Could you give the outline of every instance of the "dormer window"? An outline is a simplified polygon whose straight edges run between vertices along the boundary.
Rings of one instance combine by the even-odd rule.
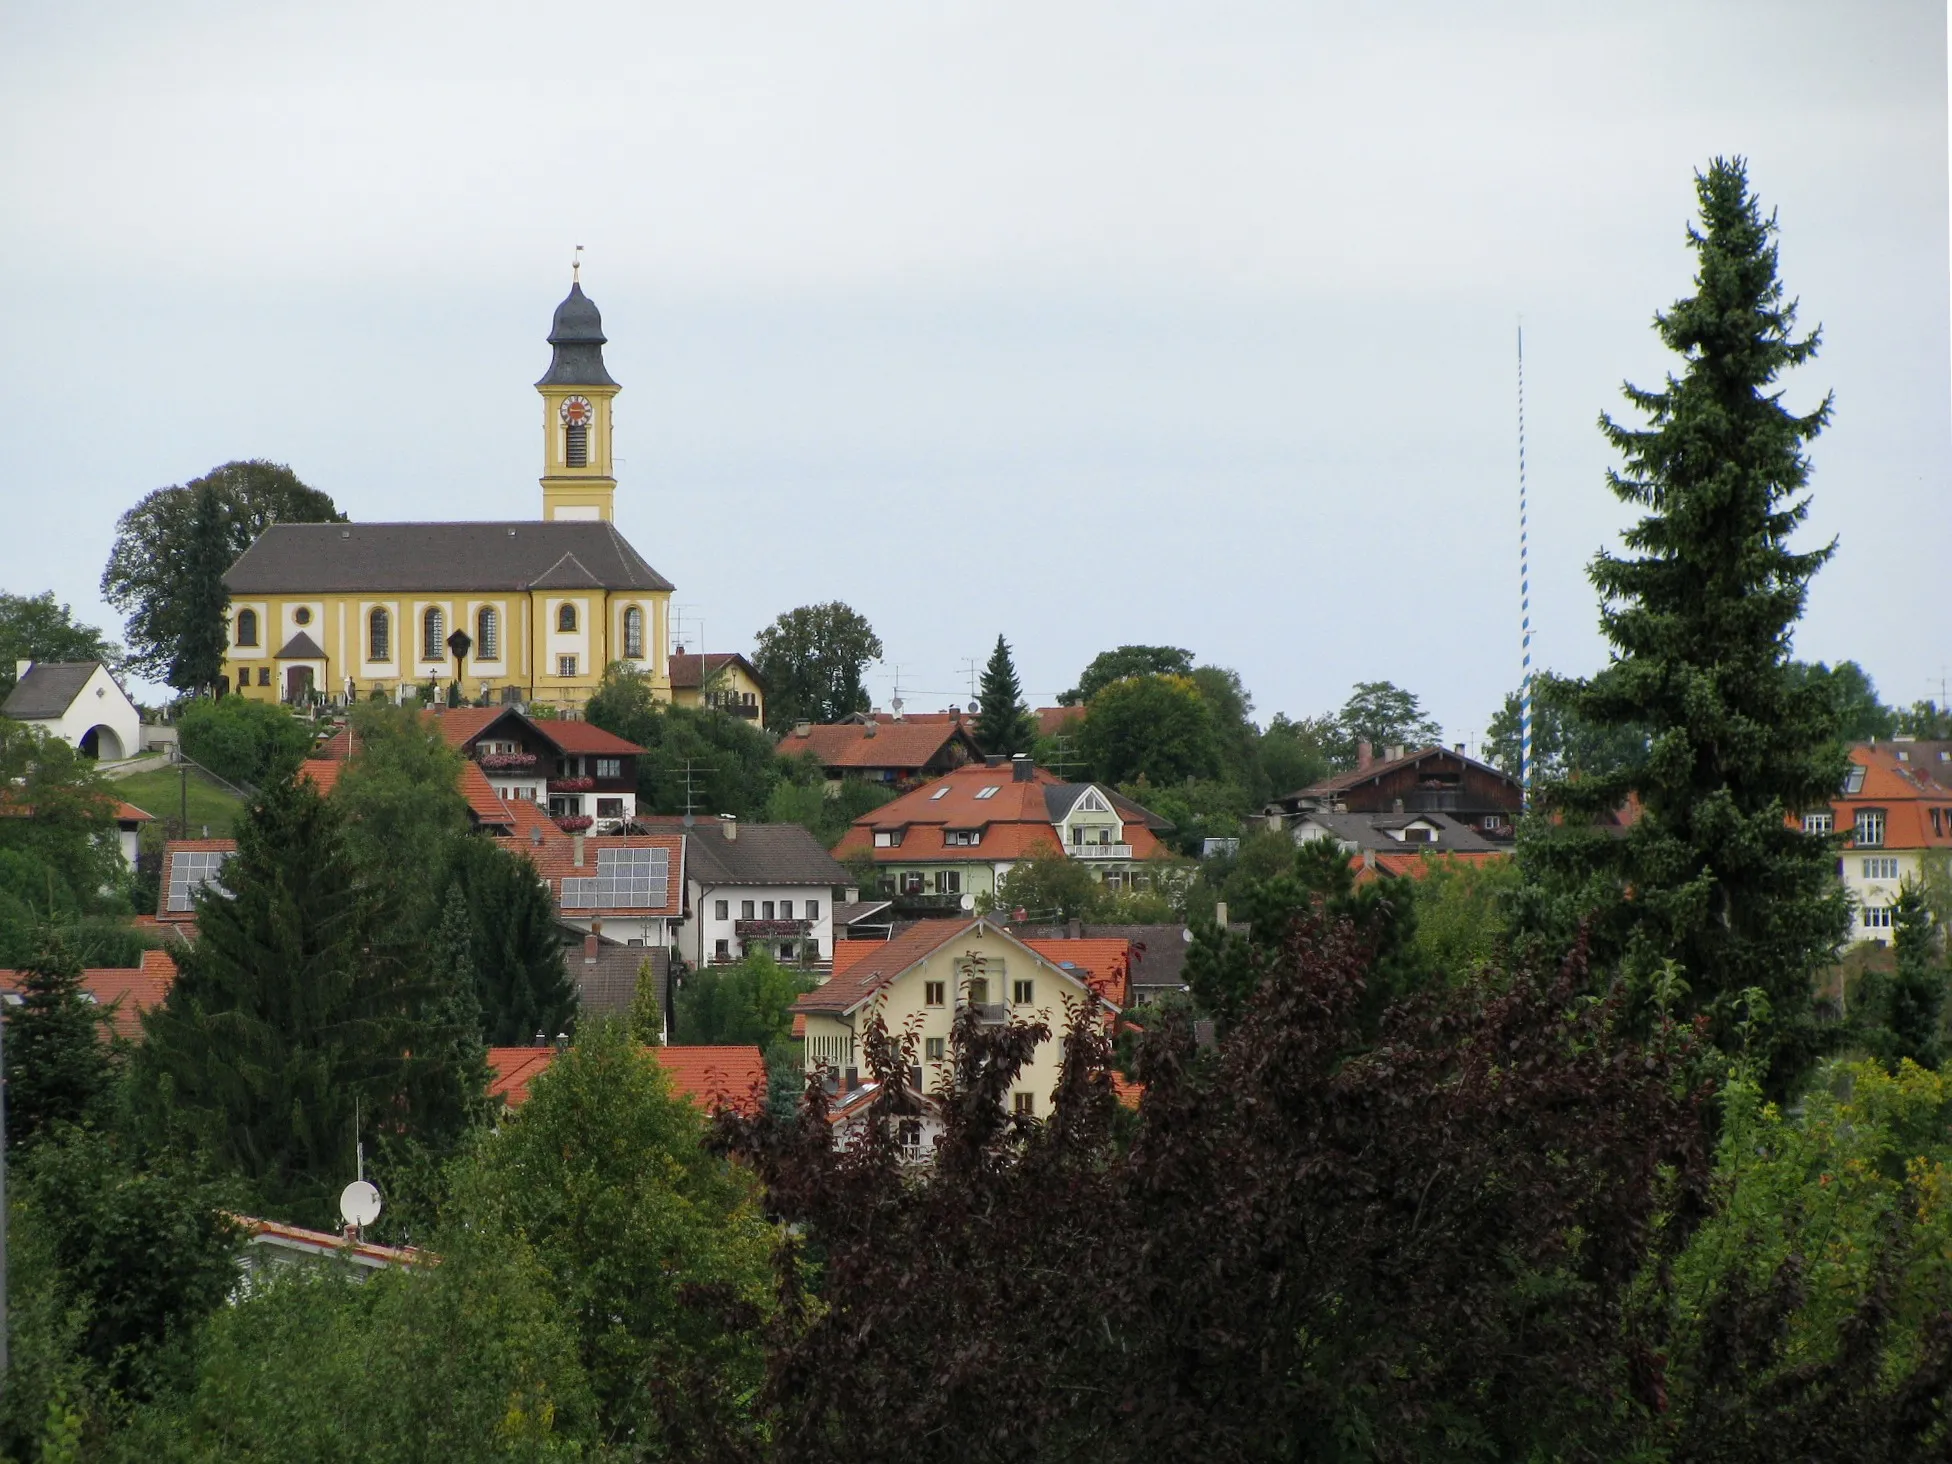
[[[255,647],[259,645],[258,628],[258,618],[255,611],[243,608],[237,615],[235,629],[235,644],[240,647]]]
[[[890,848],[899,847],[902,841],[902,830],[877,830],[874,835],[874,847],[879,848]]]
[[[559,606],[556,619],[558,632],[567,633],[574,633],[577,629],[577,613],[574,605],[566,603]]]
[[[981,833],[980,829],[945,830],[944,839],[945,845],[953,847],[972,847],[980,842]]]

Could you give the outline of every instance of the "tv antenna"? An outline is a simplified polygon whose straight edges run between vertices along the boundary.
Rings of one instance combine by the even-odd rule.
[[[900,679],[902,667],[897,663],[893,668],[893,676],[894,686],[890,704],[891,711],[897,716],[901,715],[905,704],[901,695]]]
[[[970,710],[972,714],[978,710],[977,681],[977,658],[965,657],[962,661],[969,690]]]
[[[697,764],[695,760],[686,758],[681,767],[667,767],[661,771],[669,773],[683,773],[685,793],[683,819],[684,828],[694,827],[697,798],[694,783],[694,774],[716,771],[712,767]]]

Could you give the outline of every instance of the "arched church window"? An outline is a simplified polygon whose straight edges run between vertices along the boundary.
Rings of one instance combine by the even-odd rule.
[[[258,645],[258,618],[255,610],[243,609],[237,614],[235,632],[235,645],[242,647],[254,647]]]
[[[477,660],[495,661],[499,659],[499,617],[495,608],[485,607],[478,612],[476,642],[474,653]]]
[[[577,615],[575,606],[565,603],[559,607],[557,614],[557,628],[559,632],[574,632],[577,628]]]
[[[643,613],[640,608],[633,606],[626,609],[623,619],[624,656],[631,659],[641,659],[644,655],[644,630]]]
[[[446,655],[444,614],[441,609],[436,607],[425,610],[423,617],[423,659],[429,661],[443,661]]]
[[[388,611],[382,608],[376,608],[369,614],[368,639],[368,661],[383,662],[390,659],[390,617]]]

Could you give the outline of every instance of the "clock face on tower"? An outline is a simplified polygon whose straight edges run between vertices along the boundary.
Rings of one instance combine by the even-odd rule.
[[[591,403],[583,396],[572,396],[563,401],[560,408],[560,419],[568,426],[588,426],[593,419],[593,409]]]

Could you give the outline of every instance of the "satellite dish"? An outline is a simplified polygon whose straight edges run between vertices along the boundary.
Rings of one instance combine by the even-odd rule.
[[[904,701],[898,696],[891,700],[890,704],[893,711],[897,713],[901,712],[904,707]]]
[[[977,715],[980,711],[980,703],[972,700],[967,706],[967,712],[972,715]]]
[[[966,911],[972,910],[975,903],[973,893],[969,892],[964,892],[959,901],[961,908]]]
[[[381,1213],[382,1205],[380,1194],[374,1185],[364,1180],[356,1180],[344,1189],[341,1196],[341,1215],[345,1223],[362,1227],[372,1224]]]
[[[1187,943],[1191,943],[1194,939],[1194,934],[1190,928],[1182,927],[1182,940]]]

